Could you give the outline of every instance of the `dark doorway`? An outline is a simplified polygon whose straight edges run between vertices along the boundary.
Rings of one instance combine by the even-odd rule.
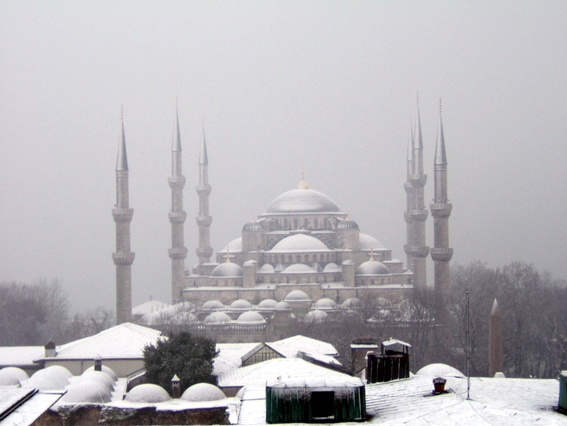
[[[324,391],[322,392],[312,392],[311,403],[312,417],[315,419],[334,419],[334,391]]]

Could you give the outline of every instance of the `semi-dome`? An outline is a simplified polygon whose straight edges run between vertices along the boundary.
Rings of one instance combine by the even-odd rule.
[[[170,396],[165,389],[158,385],[146,383],[135,386],[126,396],[124,400],[132,402],[154,403],[165,402],[171,400]]]
[[[109,375],[114,381],[118,380],[118,377],[113,370],[109,367],[105,365],[101,365],[101,371]],[[93,365],[91,367],[85,370],[84,374],[87,372],[92,371],[96,371]]]
[[[222,312],[215,312],[210,314],[204,319],[204,323],[207,324],[216,324],[227,323],[231,321],[231,319],[226,313]]]
[[[329,315],[325,312],[321,310],[315,310],[307,313],[304,318],[304,322],[311,323],[316,323],[323,322],[329,319]]]
[[[258,273],[273,273],[275,272],[274,268],[271,264],[267,263],[265,263],[258,269]]]
[[[243,226],[242,231],[255,232],[259,231],[263,231],[263,229],[261,225],[257,222],[254,221],[247,223]]]
[[[380,248],[384,248],[383,244],[375,238],[371,236],[366,234],[360,233],[359,236],[359,240],[360,250],[363,251],[369,251],[373,248],[376,249]]]
[[[14,386],[18,385],[22,382],[29,379],[28,374],[23,370],[17,367],[6,367],[0,370],[0,386]]]
[[[322,298],[317,301],[314,305],[316,309],[331,310],[336,309],[336,303],[332,300],[328,298]]]
[[[323,272],[330,273],[342,272],[342,268],[337,265],[336,263],[332,262],[330,263],[329,263],[324,267]]]
[[[271,252],[300,252],[304,251],[308,252],[315,251],[328,251],[329,249],[322,241],[312,236],[299,233],[285,238],[280,241],[272,248]]]
[[[232,311],[236,311],[249,310],[253,308],[252,304],[248,301],[244,299],[239,299],[231,303],[229,309]]]
[[[217,300],[210,300],[206,302],[202,305],[202,310],[207,310],[212,311],[221,310],[225,308],[224,304]]]
[[[262,310],[273,310],[275,306],[276,306],[278,302],[276,300],[272,299],[264,299],[258,304],[258,308]]]
[[[105,386],[98,382],[91,380],[86,380],[84,381],[76,382],[68,387],[65,395],[63,396],[62,401],[72,403],[103,403],[110,402],[111,398],[111,393]]]
[[[185,390],[185,391],[181,397],[181,399],[188,401],[194,401],[198,402],[203,401],[214,401],[219,400],[227,398],[226,397],[222,390],[215,386],[211,384],[207,383],[198,383],[194,385]]]
[[[306,293],[300,290],[293,290],[285,297],[285,301],[288,302],[309,302],[311,301],[309,297],[308,297]]]
[[[296,214],[323,213],[340,213],[338,206],[328,197],[322,193],[305,187],[302,187],[285,192],[272,201],[266,209],[263,215]]]
[[[227,251],[230,253],[238,253],[242,252],[242,237],[240,237],[233,240],[227,244],[222,251],[222,253],[226,253]]]
[[[380,262],[374,260],[370,260],[365,262],[358,267],[355,272],[355,275],[382,275],[389,274],[389,270],[385,265]]]
[[[264,324],[267,322],[266,321],[262,315],[257,312],[253,311],[249,311],[241,314],[236,321],[236,322],[240,324],[253,325],[259,325]]]
[[[215,267],[211,274],[211,277],[224,278],[229,278],[242,277],[243,273],[242,269],[238,264],[229,262],[225,262]]]
[[[349,218],[343,220],[338,224],[337,229],[340,230],[355,229],[359,229],[358,223]]]
[[[316,272],[314,269],[309,266],[305,264],[300,263],[296,263],[289,266],[283,271],[280,273],[285,274],[307,273],[312,273]]]
[[[280,301],[282,302],[278,302],[274,307],[274,310],[277,311],[291,311],[291,308],[289,304],[284,301]]]

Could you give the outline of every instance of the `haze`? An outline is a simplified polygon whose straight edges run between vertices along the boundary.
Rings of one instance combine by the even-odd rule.
[[[185,192],[187,268],[196,263],[198,156],[203,121],[208,143],[213,247],[217,252],[239,235],[243,224],[262,212],[276,196],[298,185],[303,162],[307,184],[329,196],[360,225],[361,231],[377,238],[404,262],[406,149],[411,117],[416,117],[416,92],[420,97],[428,202],[433,194],[433,160],[440,97],[443,101],[443,117],[449,167],[449,195],[454,206],[450,222],[450,241],[457,264],[479,259],[497,267],[513,260],[526,260],[560,278],[567,278],[567,229],[565,225],[567,169],[567,85],[565,75],[567,67],[567,3],[558,1],[509,2],[335,1],[286,2],[166,1],[34,2],[4,0],[0,6],[0,280],[29,282],[40,277],[60,279],[68,290],[74,307],[115,306],[115,268],[110,255],[115,249],[115,226],[111,213],[115,200],[115,166],[120,126],[120,109],[123,104],[130,175],[130,205],[134,210],[131,246],[136,255],[132,270],[134,306],[149,298],[170,301],[171,269],[169,256],[171,192],[166,181],[171,172],[171,148],[176,96],[178,100],[186,184]],[[429,218],[427,242],[431,247],[433,223]]]

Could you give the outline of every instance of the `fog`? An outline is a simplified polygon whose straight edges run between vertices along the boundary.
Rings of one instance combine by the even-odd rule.
[[[120,132],[120,110],[122,105],[130,171],[130,205],[133,209],[131,248],[137,254],[132,269],[134,306],[149,298],[171,300],[170,225],[171,192],[167,180],[171,173],[171,147],[176,99],[178,103],[186,182],[185,192],[187,268],[196,263],[198,154],[204,124],[208,145],[212,247],[218,251],[239,235],[243,224],[262,212],[276,196],[298,185],[302,162],[309,187],[325,193],[367,233],[377,238],[404,262],[406,149],[419,91],[428,201],[433,197],[433,157],[441,97],[449,170],[449,196],[453,204],[449,241],[454,250],[453,262],[464,263],[479,259],[494,267],[519,259],[567,279],[567,229],[565,225],[567,170],[567,49],[567,3],[558,2],[287,1],[185,1],[56,2],[4,0],[0,10],[0,281],[25,281],[57,277],[68,290],[74,308],[115,305],[115,268],[110,255],[115,249],[115,226],[111,213],[115,200],[115,165]],[[433,221],[429,217],[427,243],[432,246]]]

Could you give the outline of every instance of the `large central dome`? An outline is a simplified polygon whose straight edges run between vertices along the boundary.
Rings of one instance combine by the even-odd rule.
[[[322,193],[308,188],[301,187],[286,192],[274,199],[266,209],[263,215],[274,214],[293,214],[326,213],[340,213],[339,207],[328,197]]]

